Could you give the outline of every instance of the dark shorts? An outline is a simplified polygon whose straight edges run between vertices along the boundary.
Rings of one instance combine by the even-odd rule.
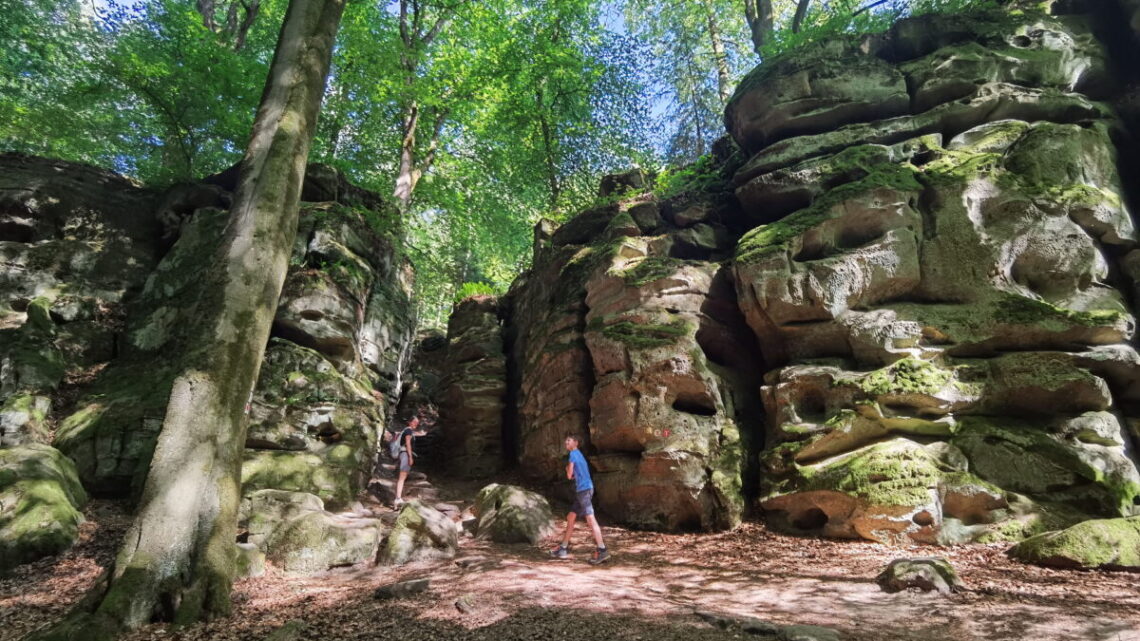
[[[411,470],[411,466],[409,460],[408,453],[405,451],[400,451],[398,461],[398,471],[406,472]]]
[[[594,515],[594,510],[592,504],[593,489],[590,489],[577,492],[575,501],[571,507],[571,511],[583,518],[589,515]]]

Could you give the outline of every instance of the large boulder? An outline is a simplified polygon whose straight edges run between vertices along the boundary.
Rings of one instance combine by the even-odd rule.
[[[502,543],[539,543],[555,530],[555,524],[549,503],[539,494],[512,485],[491,484],[481,489],[477,497],[473,511],[477,519],[475,531],[479,537]]]
[[[79,525],[85,520],[79,510],[86,504],[87,496],[79,481],[74,465],[57,450],[42,444],[29,444],[11,448],[0,449],[0,574],[15,566],[62,552],[77,539]]]
[[[381,551],[381,561],[394,565],[401,565],[414,561],[454,557],[458,548],[459,529],[456,523],[447,515],[414,499],[404,505],[385,542]]]
[[[243,499],[239,524],[245,527],[247,544],[260,551],[262,558],[245,549],[242,555],[251,571],[256,572],[258,561],[267,560],[286,572],[300,574],[318,572],[334,567],[374,561],[382,531],[380,520],[350,514],[333,514],[326,511],[320,498],[311,494],[278,490],[259,490],[251,493]]]
[[[1010,550],[1010,555],[1022,561],[1044,565],[1067,568],[1121,568],[1133,570],[1140,570],[1140,517],[1093,520],[1080,523],[1064,530],[1039,534],[1023,541]]]
[[[311,573],[339,566],[351,565],[374,560],[379,544],[381,533],[381,523],[375,519],[336,515],[326,512],[312,511],[292,519],[276,528],[266,543],[266,559],[288,573]]]

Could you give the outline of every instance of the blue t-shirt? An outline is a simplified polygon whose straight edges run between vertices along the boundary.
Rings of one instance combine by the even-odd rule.
[[[587,462],[584,456],[578,449],[574,449],[569,454],[569,460],[573,467],[573,477],[576,483],[576,492],[594,489]]]

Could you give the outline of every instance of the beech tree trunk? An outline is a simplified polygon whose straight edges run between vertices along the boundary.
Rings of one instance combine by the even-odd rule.
[[[731,97],[731,83],[727,55],[721,32],[715,17],[715,13],[710,3],[706,0],[705,5],[708,29],[713,55],[717,70],[718,82],[718,93],[722,109]]]
[[[774,29],[774,18],[772,4],[772,0],[744,0],[746,17],[750,30],[754,51],[760,55],[762,47],[767,43],[768,37]]]
[[[65,622],[34,638],[81,640],[113,639],[121,633],[156,619],[182,624],[229,614],[234,567],[236,522],[240,493],[240,467],[247,423],[245,408],[258,374],[297,229],[299,199],[308,155],[345,0],[291,0],[244,159],[234,202],[213,270],[191,314],[198,326],[180,361],[185,366],[175,381],[134,523],[126,534],[111,574]]]

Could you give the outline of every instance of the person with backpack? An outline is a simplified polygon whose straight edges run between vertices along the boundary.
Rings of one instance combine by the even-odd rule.
[[[566,471],[568,479],[575,481],[576,499],[566,518],[567,524],[563,539],[559,546],[549,552],[552,557],[558,559],[567,559],[569,555],[569,544],[576,519],[580,517],[585,519],[591,530],[597,547],[594,553],[588,562],[597,565],[607,560],[610,556],[603,539],[600,527],[595,517],[592,502],[594,488],[587,461],[578,448],[579,441],[576,435],[567,435],[564,444],[569,453]]]
[[[405,502],[402,498],[403,487],[414,462],[413,442],[419,422],[418,416],[412,416],[407,425],[393,440],[390,451],[398,461],[398,476],[393,506],[398,507]]]

